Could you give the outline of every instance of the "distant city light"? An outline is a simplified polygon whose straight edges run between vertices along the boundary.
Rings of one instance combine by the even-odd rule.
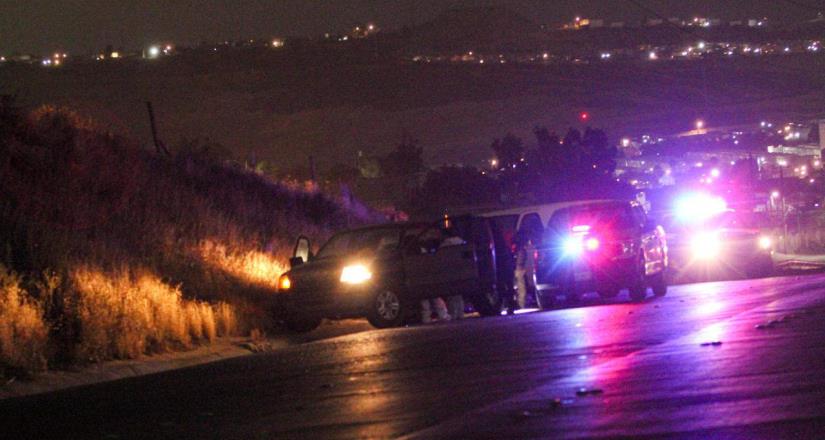
[[[651,60],[657,60],[658,58],[658,56],[656,52],[654,51],[650,51],[648,55],[648,59]]]
[[[779,191],[775,190],[771,192],[771,198],[773,198],[775,199],[780,197],[780,195]]]
[[[581,112],[579,115],[579,119],[584,122],[589,120],[590,116],[588,112]]]
[[[159,56],[160,54],[160,48],[157,46],[150,46],[147,52],[150,59],[151,58],[155,58]]]
[[[703,50],[706,48],[706,43],[702,41],[698,43],[697,46],[698,49]]]
[[[280,39],[274,39],[271,44],[273,48],[280,48],[284,46],[284,41]]]
[[[702,120],[700,119],[695,122],[696,129],[699,130],[703,129],[705,125],[705,122]]]
[[[111,53],[110,58],[115,59],[121,58],[119,52],[115,51]]]
[[[621,141],[622,146],[624,147],[628,147],[630,144],[630,139],[628,138],[623,138]]]
[[[711,176],[715,178],[720,176],[720,170],[716,168],[715,168],[711,170]]]

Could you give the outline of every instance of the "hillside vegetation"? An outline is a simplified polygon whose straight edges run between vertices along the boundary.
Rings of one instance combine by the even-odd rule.
[[[64,108],[43,107],[26,114],[7,97],[0,102],[0,376],[81,362],[134,357],[147,353],[186,348],[219,336],[245,333],[254,328],[266,329],[272,325],[269,311],[277,278],[283,271],[294,237],[302,232],[321,239],[335,229],[371,220],[368,210],[350,201],[338,201],[311,189],[268,181],[256,174],[215,161],[205,148],[189,148],[169,158],[145,151],[127,139],[101,129],[96,123]]]

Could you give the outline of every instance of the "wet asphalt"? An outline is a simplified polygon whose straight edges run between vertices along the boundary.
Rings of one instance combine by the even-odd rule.
[[[625,293],[608,302],[587,294],[579,305],[567,305],[551,311],[386,330],[367,330],[361,322],[338,324],[337,330],[294,339],[290,345],[276,351],[179,370],[30,397],[0,401],[0,438],[416,438],[583,438],[623,436],[757,438],[821,438],[825,429],[825,274],[673,286],[667,296],[633,304]]]

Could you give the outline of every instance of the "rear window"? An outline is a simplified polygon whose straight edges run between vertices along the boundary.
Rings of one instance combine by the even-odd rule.
[[[561,233],[568,231],[576,226],[589,226],[590,228],[623,230],[634,228],[636,226],[636,221],[629,205],[619,204],[605,204],[601,205],[587,205],[568,208],[557,211],[550,220],[548,225],[554,232]]]

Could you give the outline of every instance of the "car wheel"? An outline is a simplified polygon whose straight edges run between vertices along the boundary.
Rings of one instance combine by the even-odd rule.
[[[640,256],[639,260],[637,264],[636,273],[629,289],[629,295],[631,300],[636,301],[642,301],[646,298],[647,292],[647,278],[645,274],[644,256]]]
[[[317,328],[321,324],[322,318],[316,317],[297,316],[295,317],[286,318],[284,322],[288,330],[298,333],[307,333]]]
[[[661,272],[655,275],[654,275],[649,278],[649,283],[655,296],[661,297],[666,295],[668,288],[666,277],[664,272]]]
[[[556,302],[556,292],[553,290],[539,290],[537,289],[535,293],[536,302],[539,309],[544,310],[552,309]]]
[[[368,321],[376,328],[387,328],[400,326],[403,322],[405,317],[403,303],[399,295],[393,289],[381,289],[373,296],[367,317]]]

